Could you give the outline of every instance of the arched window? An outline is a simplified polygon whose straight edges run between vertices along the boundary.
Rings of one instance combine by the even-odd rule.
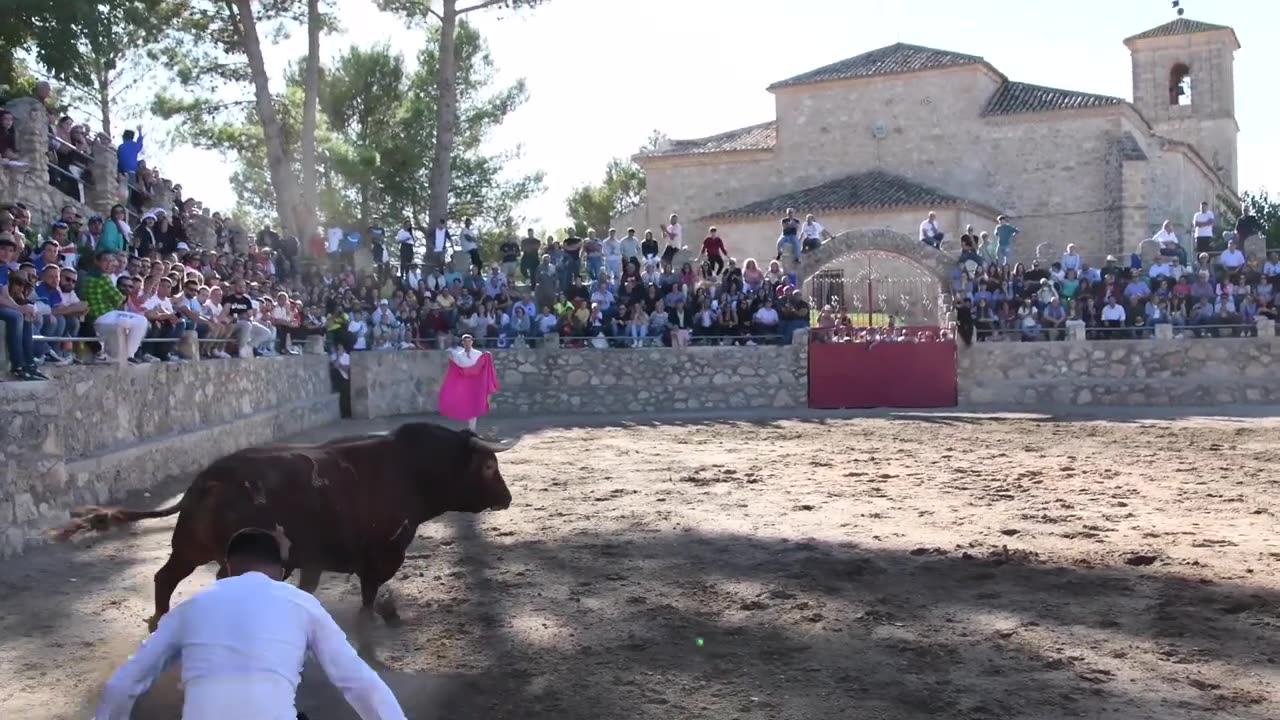
[[[1172,68],[1170,73],[1169,88],[1170,105],[1188,106],[1192,103],[1191,71],[1187,64],[1179,63]]]

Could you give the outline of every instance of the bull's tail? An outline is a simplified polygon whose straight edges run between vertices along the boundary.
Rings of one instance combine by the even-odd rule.
[[[170,516],[179,512],[185,506],[186,494],[179,501],[168,507],[152,511],[131,510],[123,508],[90,506],[76,509],[70,513],[74,520],[70,523],[52,532],[52,538],[63,543],[83,532],[90,531],[102,532],[144,520]]]

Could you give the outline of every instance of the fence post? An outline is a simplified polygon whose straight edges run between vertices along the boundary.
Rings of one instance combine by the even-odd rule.
[[[114,352],[111,356],[113,361],[119,365],[125,365],[128,361],[128,357],[125,352],[126,344],[126,326],[122,323],[117,323],[109,327],[109,333],[113,336],[111,345]],[[103,338],[105,344],[106,338]]]
[[[1087,338],[1087,329],[1083,322],[1069,325],[1070,340],[1074,342],[1084,342]]]
[[[324,354],[324,335],[311,335],[306,338],[305,350],[303,351],[307,354]]]
[[[1161,323],[1154,325],[1154,338],[1157,340],[1171,340],[1174,338],[1173,327],[1170,323]]]
[[[1272,338],[1276,336],[1275,329],[1275,321],[1265,317],[1260,317],[1256,318],[1257,336],[1262,337]]]
[[[182,335],[177,344],[177,352],[185,359],[194,361],[198,361],[200,357],[198,337],[198,333],[193,330],[186,330]]]

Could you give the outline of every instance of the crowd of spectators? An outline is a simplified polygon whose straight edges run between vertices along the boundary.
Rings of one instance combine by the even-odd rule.
[[[1252,335],[1258,318],[1277,319],[1276,292],[1280,287],[1280,256],[1248,257],[1243,251],[1244,241],[1258,232],[1256,220],[1247,214],[1241,217],[1234,231],[1223,232],[1224,249],[1218,252],[1212,213],[1205,202],[1192,217],[1194,261],[1168,221],[1149,242],[1156,251],[1152,260],[1144,263],[1140,247],[1123,264],[1110,255],[1100,267],[1089,266],[1070,243],[1059,260],[1008,264],[1017,228],[1002,216],[993,232],[975,233],[971,225],[960,239],[961,253],[952,279],[959,334],[965,341],[1013,340],[1020,341],[1063,340],[1072,326],[1083,327],[1088,338],[1137,338],[1153,336],[1156,325],[1169,324],[1176,336]],[[921,241],[934,244],[925,229],[932,217],[921,228]]]

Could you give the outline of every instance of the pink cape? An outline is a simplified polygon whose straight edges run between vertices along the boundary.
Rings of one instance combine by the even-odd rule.
[[[457,420],[469,420],[486,414],[489,408],[489,396],[499,390],[495,369],[491,357],[488,353],[482,353],[477,362],[469,368],[462,368],[450,359],[445,377],[440,388],[438,399],[438,412],[442,415]]]

